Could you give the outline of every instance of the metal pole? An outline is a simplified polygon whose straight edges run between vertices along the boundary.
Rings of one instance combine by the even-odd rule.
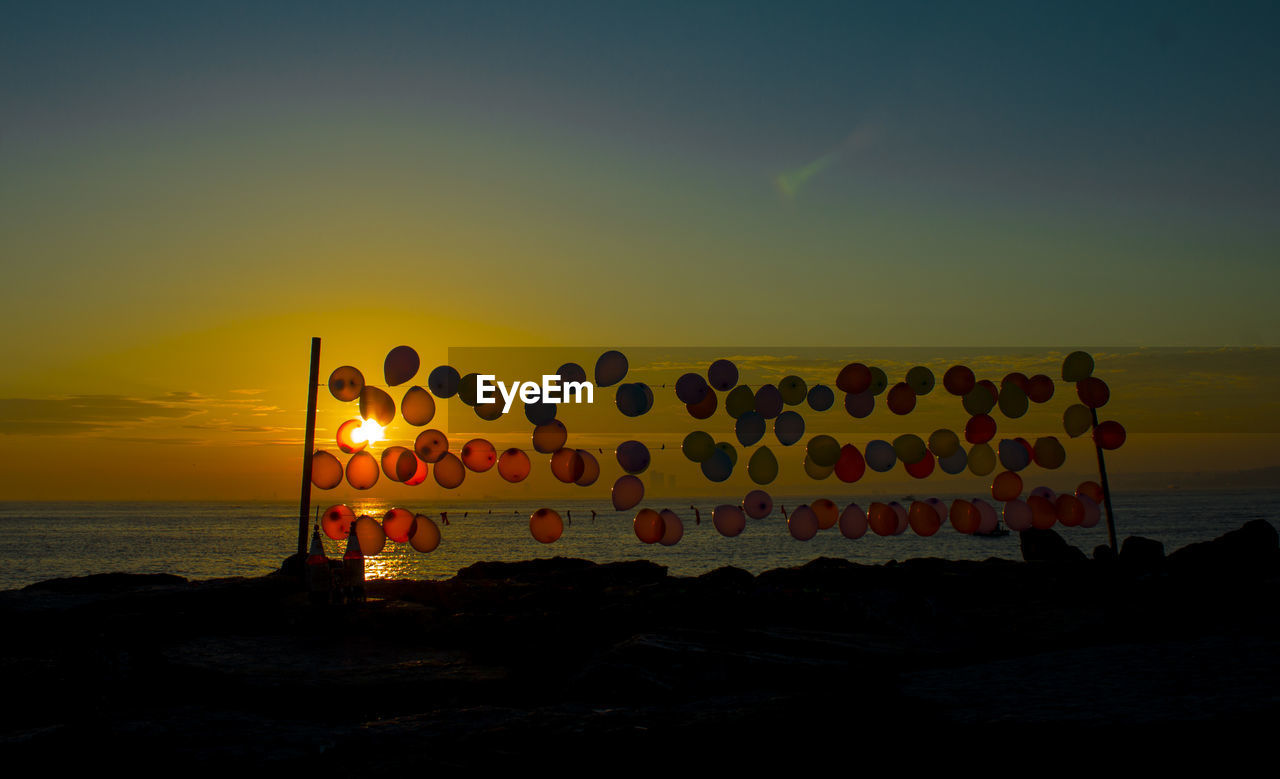
[[[1102,447],[1095,441],[1095,447],[1097,455],[1099,471],[1108,526],[1110,546],[1115,553],[1119,552],[1109,484]],[[1098,416],[1095,409],[1091,408],[1093,430],[1096,431],[1099,423]]]
[[[301,487],[299,518],[298,555],[303,558],[307,552],[313,456],[315,437],[315,426],[319,373],[320,349],[321,338],[313,337],[311,343],[311,354],[308,391],[308,402]]]

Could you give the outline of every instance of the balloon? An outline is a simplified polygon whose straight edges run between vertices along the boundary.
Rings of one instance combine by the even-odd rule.
[[[989,442],[994,436],[997,429],[996,421],[987,414],[979,414],[970,417],[965,427],[965,439],[970,443],[976,444]]]
[[[1001,387],[1007,384],[1014,384],[1026,394],[1029,384],[1029,380],[1027,376],[1020,372],[1011,372],[1004,377],[1001,382]]]
[[[356,518],[353,511],[344,504],[337,504],[326,509],[323,513],[321,519],[321,527],[323,531],[330,539],[339,540],[345,539],[349,535],[350,529]]]
[[[438,485],[447,489],[453,489],[460,485],[465,477],[465,468],[461,460],[451,453],[446,453],[435,465],[433,476]]]
[[[777,417],[782,411],[784,403],[781,393],[777,387],[771,384],[765,384],[755,393],[754,402],[754,410],[766,419],[772,419]]]
[[[892,469],[897,460],[897,455],[892,445],[885,441],[876,439],[868,443],[865,450],[865,460],[868,467],[877,472],[886,472]]]
[[[1053,381],[1049,376],[1042,374],[1036,374],[1030,378],[1025,389],[1028,396],[1031,401],[1038,404],[1044,403],[1052,398],[1055,390],[1055,386]]]
[[[972,415],[988,414],[995,406],[995,399],[985,386],[977,385],[963,397],[962,404],[966,412]]]
[[[760,440],[764,435],[766,428],[765,418],[759,413],[755,411],[750,411],[737,418],[735,425],[735,431],[737,439],[744,446],[751,446]]]
[[[951,455],[960,450],[960,441],[956,433],[948,429],[937,429],[930,435],[927,443],[928,449],[939,458],[944,458]]]
[[[611,492],[612,502],[617,511],[627,510],[634,507],[643,499],[644,491],[644,484],[639,478],[633,475],[627,474],[616,480]]]
[[[693,431],[685,436],[681,446],[682,452],[686,458],[693,462],[700,463],[705,462],[713,456],[716,450],[714,439],[708,434],[702,431]]]
[[[714,390],[725,391],[732,389],[738,382],[739,375],[736,366],[730,361],[726,359],[720,359],[713,362],[709,367],[707,374],[708,381]]]
[[[420,365],[419,357],[415,350],[408,346],[402,345],[394,348],[388,353],[384,360],[384,373],[385,383],[389,386],[396,386],[412,379],[418,372]]]
[[[1010,439],[1004,439],[1000,441],[998,449],[1000,462],[1005,469],[1012,471],[1020,471],[1030,464],[1030,453],[1027,448],[1017,441]]]
[[[938,459],[938,467],[944,472],[951,475],[959,474],[966,469],[968,458],[966,451],[962,447],[958,447],[952,454]]]
[[[736,467],[738,460],[738,455],[736,449],[730,444],[726,442],[717,442],[716,447],[724,452],[729,458],[731,467]]]
[[[824,466],[814,463],[810,456],[807,454],[802,464],[806,474],[811,478],[815,480],[821,480],[829,477],[834,470],[834,466]]]
[[[578,453],[582,460],[583,464],[583,473],[574,483],[579,486],[589,486],[595,483],[599,477],[600,473],[600,467],[596,457],[586,450],[578,449]]]
[[[808,388],[806,382],[800,377],[793,375],[788,375],[781,380],[778,385],[778,390],[785,404],[794,406],[804,402],[808,393]]]
[[[941,522],[937,513],[930,504],[920,501],[913,501],[908,513],[910,528],[919,536],[926,537],[934,535],[941,528]]]
[[[1073,404],[1064,411],[1063,418],[1064,431],[1072,438],[1078,437],[1092,428],[1092,413],[1088,406],[1081,404]]]
[[[807,400],[811,409],[819,412],[828,410],[834,404],[834,393],[827,385],[818,384],[809,389]]]
[[[702,401],[711,389],[704,378],[699,374],[690,372],[680,376],[675,385],[675,392],[680,401],[688,405],[696,404]]]
[[[926,452],[921,459],[913,463],[908,464],[904,462],[905,469],[912,477],[922,479],[928,477],[935,470],[936,462],[932,454]]]
[[[399,446],[392,446],[384,450],[381,457],[381,469],[386,476],[393,481],[400,482],[406,481],[414,476],[417,470],[417,459],[411,451],[405,447]]]
[[[1085,509],[1083,503],[1073,495],[1065,494],[1057,496],[1055,503],[1055,508],[1059,522],[1066,527],[1073,527],[1080,526],[1085,518]]]
[[[420,433],[416,438],[414,448],[418,456],[427,463],[438,463],[448,452],[448,440],[441,431],[434,429],[429,429]]]
[[[553,475],[560,481],[567,484],[575,482],[584,475],[586,465],[578,449],[562,448],[554,453],[551,458],[550,464]]]
[[[342,464],[337,457],[326,451],[316,450],[312,456],[311,483],[317,488],[326,490],[335,488],[341,483],[344,473]]]
[[[1026,503],[1020,500],[1011,500],[1005,504],[1003,513],[1004,523],[1011,531],[1022,531],[1032,527],[1032,511]]]
[[[552,420],[551,422],[535,427],[532,436],[532,445],[537,453],[549,454],[563,448],[567,440],[567,429],[560,420]]]
[[[665,532],[664,521],[659,513],[653,509],[643,508],[636,515],[633,521],[633,530],[638,539],[645,544],[651,544],[659,542],[663,537]]]
[[[396,543],[404,543],[408,542],[414,518],[414,514],[402,508],[393,508],[385,513],[382,523],[384,531],[389,539]]]
[[[386,543],[386,535],[381,524],[371,517],[365,515],[360,517],[353,526],[359,542],[361,553],[367,557],[376,555],[382,551]]]
[[[1077,393],[1082,403],[1092,409],[1096,409],[1106,405],[1109,399],[1109,386],[1103,381],[1095,377],[1089,377],[1077,383]]]
[[[981,520],[981,516],[977,508],[970,502],[962,499],[958,499],[952,502],[949,516],[950,521],[954,529],[963,534],[973,534],[978,530]]]
[[[523,481],[531,473],[531,463],[529,457],[521,449],[512,447],[505,450],[499,458],[497,464],[499,474],[506,482],[515,483]]]
[[[353,433],[362,426],[361,420],[347,420],[340,425],[336,433],[335,438],[337,445],[342,452],[349,454],[361,451],[366,448],[368,444],[367,440],[363,440],[357,443],[353,438]]]
[[[495,448],[488,440],[477,438],[467,442],[461,449],[460,458],[466,467],[473,472],[485,472],[492,468],[497,462],[497,453]]]
[[[718,532],[727,537],[737,537],[746,527],[746,517],[741,508],[731,505],[718,505],[713,512],[713,523]]]
[[[920,437],[913,434],[903,434],[894,439],[893,445],[897,459],[908,465],[921,461],[928,453],[925,443]]]
[[[364,419],[375,419],[379,425],[385,427],[391,424],[396,416],[396,405],[392,398],[384,391],[376,387],[366,385],[361,391],[359,397],[359,414]]]
[[[478,399],[479,373],[472,372],[461,377],[459,381],[457,396],[459,400],[468,406],[476,406]]]
[[[975,375],[971,369],[962,365],[955,365],[948,369],[944,375],[943,382],[944,387],[950,394],[962,397],[968,394],[974,388],[976,381]]]
[[[696,419],[705,419],[711,417],[718,407],[718,400],[715,391],[708,388],[704,397],[699,403],[686,405],[686,409],[691,416]]]
[[[1084,481],[1079,484],[1075,492],[1077,497],[1087,497],[1096,503],[1103,503],[1104,495],[1101,485],[1093,481]]]
[[[883,370],[877,367],[871,367],[870,370],[872,378],[870,388],[873,395],[879,395],[887,389],[888,385],[888,380],[887,376]]]
[[[725,411],[731,417],[736,419],[753,410],[755,406],[755,395],[747,385],[739,385],[731,390],[725,399]]]
[[[456,369],[448,365],[442,365],[433,369],[428,377],[427,385],[432,394],[441,399],[447,399],[457,394],[461,377]]]
[[[849,394],[858,394],[869,389],[872,383],[872,372],[864,363],[849,363],[839,373],[836,380],[836,387]]]
[[[839,528],[844,537],[851,540],[856,540],[864,535],[868,527],[868,519],[866,513],[855,503],[850,503],[841,514],[839,521]]]
[[[618,386],[615,397],[615,402],[619,411],[626,416],[635,418],[642,415],[648,411],[652,405],[646,394],[644,386],[638,383],[623,383]]]
[[[998,399],[998,404],[1002,414],[1008,418],[1019,418],[1027,413],[1029,406],[1029,400],[1024,390],[1016,382],[1008,382],[1001,388]]]
[[[723,449],[716,447],[711,457],[701,463],[701,469],[704,476],[712,482],[721,482],[727,480],[732,473],[733,463],[730,457]]]
[[[524,414],[529,423],[535,426],[546,424],[555,419],[558,409],[556,403],[547,402],[539,400],[524,404]]]
[[[416,385],[406,391],[402,399],[400,407],[402,416],[407,423],[414,426],[423,426],[431,421],[435,413],[435,401],[431,394],[421,387]]]
[[[995,452],[988,443],[974,444],[968,454],[968,467],[971,473],[978,476],[986,476],[994,470],[997,460]]]
[[[1082,505],[1084,512],[1084,516],[1081,522],[1081,527],[1090,528],[1096,526],[1100,519],[1101,513],[1098,503],[1094,501],[1090,496],[1083,495],[1076,496]]]
[[[891,412],[897,415],[906,415],[914,409],[916,404],[916,394],[906,382],[899,382],[888,393],[888,406]]]
[[[349,459],[346,466],[346,476],[348,484],[356,490],[367,490],[374,486],[378,480],[380,471],[378,462],[369,452],[361,451],[352,455]]]
[[[839,510],[836,504],[831,500],[824,498],[820,498],[809,504],[810,510],[817,516],[819,529],[824,530],[829,529],[835,526],[838,520],[839,514]]]
[[[1091,355],[1082,351],[1076,351],[1067,355],[1062,365],[1062,377],[1065,382],[1079,382],[1091,376],[1094,368],[1094,361]]]
[[[441,539],[441,534],[439,529],[432,519],[420,514],[415,516],[411,525],[409,537],[409,542],[413,548],[419,552],[428,553],[434,550],[439,546]]]
[[[1033,527],[1041,529],[1051,528],[1057,521],[1057,514],[1055,506],[1048,498],[1038,495],[1032,495],[1027,499],[1027,504],[1031,510]]]
[[[664,509],[660,514],[664,528],[663,535],[659,542],[662,546],[673,546],[681,540],[684,530],[682,521],[677,514],[669,509]]]
[[[418,486],[424,482],[428,474],[428,464],[415,454],[414,458],[416,465],[414,474],[408,479],[403,482],[407,486]]]
[[[788,410],[781,413],[774,422],[774,432],[777,439],[783,446],[789,446],[802,439],[805,429],[805,423],[803,417],[797,412]]]
[[[1032,453],[1035,463],[1041,467],[1048,469],[1057,469],[1064,464],[1066,456],[1065,449],[1055,436],[1039,437],[1035,442]]]
[[[895,535],[898,522],[896,513],[886,503],[874,502],[869,507],[867,513],[867,521],[870,528],[876,535],[883,536]]]
[[[818,518],[808,505],[802,504],[792,511],[787,520],[788,531],[795,540],[808,541],[815,536],[819,528]]]
[[[478,402],[472,406],[474,412],[477,417],[486,421],[492,421],[497,419],[503,415],[503,404],[499,401],[491,401],[493,402],[482,403]]]
[[[828,435],[819,435],[809,439],[806,450],[809,457],[815,465],[823,467],[834,466],[840,456],[841,447],[835,438]]]
[[[855,418],[866,418],[873,412],[875,404],[875,397],[871,394],[870,389],[858,394],[846,394],[844,402],[845,408],[848,414]]]
[[[761,485],[770,483],[777,477],[779,469],[778,461],[767,446],[762,446],[753,453],[748,463],[747,472],[750,478],[756,483]]]
[[[627,358],[620,351],[611,350],[603,353],[597,360],[594,371],[595,383],[597,387],[607,387],[618,383],[626,376],[629,368]]]
[[[937,498],[926,498],[924,502],[933,508],[938,517],[940,525],[946,523],[949,518],[949,506],[943,501]]]
[[[629,440],[620,444],[615,451],[615,455],[619,464],[626,473],[637,474],[644,472],[650,466],[651,458],[649,450],[643,443],[635,440]]]
[[[763,519],[772,513],[774,505],[770,495],[762,490],[756,489],[746,494],[742,502],[742,507],[746,514],[754,519]]]
[[[984,500],[975,498],[971,503],[978,510],[980,518],[979,526],[977,532],[987,534],[994,532],[998,525],[998,516],[995,508]]]
[[[549,508],[541,508],[530,515],[529,529],[534,539],[543,544],[551,544],[560,538],[563,532],[563,521],[557,512]]]
[[[573,361],[562,365],[558,368],[557,373],[561,380],[562,384],[570,382],[581,383],[586,382],[587,376],[583,367]]]
[[[935,378],[933,372],[925,366],[916,366],[907,371],[905,382],[912,390],[916,395],[921,396],[929,394],[935,386]]]
[[[896,526],[894,530],[894,535],[899,535],[905,532],[909,527],[909,518],[907,509],[896,501],[890,501],[888,505],[895,515],[897,522]]]
[[[1106,450],[1115,450],[1124,444],[1127,436],[1125,429],[1116,421],[1103,421],[1094,429],[1093,438],[1097,446]]]
[[[867,465],[862,453],[853,444],[847,444],[841,447],[839,458],[834,467],[834,473],[840,481],[847,483],[853,483],[859,480],[865,473]]]
[[[991,494],[994,500],[1006,502],[1016,499],[1021,495],[1023,488],[1023,481],[1019,475],[1011,471],[1003,471],[994,478],[991,487]]]
[[[330,376],[328,382],[329,389],[334,398],[343,402],[348,402],[360,396],[361,391],[365,385],[362,373],[357,369],[351,366],[341,366],[333,371]]]

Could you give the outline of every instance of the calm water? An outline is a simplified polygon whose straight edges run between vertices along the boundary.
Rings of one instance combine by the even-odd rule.
[[[556,543],[542,546],[528,534],[528,515],[536,506],[500,502],[489,506],[439,505],[429,510],[438,523],[439,510],[448,510],[451,524],[443,528],[440,548],[425,556],[408,546],[389,543],[383,553],[365,564],[370,577],[448,578],[467,565],[482,560],[514,560],[561,555],[605,561],[649,559],[669,567],[673,575],[696,575],[723,565],[735,565],[756,573],[770,568],[802,564],[818,556],[840,557],[864,563],[929,556],[955,559],[1020,558],[1017,535],[988,539],[961,535],[946,527],[930,539],[905,535],[847,540],[834,528],[805,543],[792,540],[780,515],[748,522],[747,529],[735,539],[721,538],[709,520],[715,501],[706,498],[672,500],[669,504],[685,521],[685,538],[673,547],[641,544],[631,531],[632,512],[604,511],[598,502],[565,502],[551,506],[562,514],[572,511],[572,523]],[[0,589],[15,588],[49,578],[116,571],[143,573],[166,572],[196,579],[263,575],[277,568],[296,543],[296,503],[65,503],[0,503]],[[1167,551],[1231,531],[1250,519],[1280,519],[1280,490],[1174,492],[1126,493],[1116,499],[1118,535],[1142,535],[1163,541]],[[1071,543],[1087,551],[1106,542],[1105,520],[1093,529],[1057,528]],[[369,500],[350,504],[355,511],[380,517],[391,505],[383,501]],[[326,540],[328,554],[339,557],[346,543]],[[864,508],[873,500],[901,499],[902,495],[868,496],[859,501]],[[695,526],[690,504],[699,506],[704,521]],[[790,509],[802,500],[776,499]],[[599,511],[596,521],[589,520],[592,507]],[[426,507],[404,506],[426,514]]]

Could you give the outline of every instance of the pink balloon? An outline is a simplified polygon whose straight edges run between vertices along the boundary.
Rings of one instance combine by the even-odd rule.
[[[935,509],[942,525],[947,524],[949,517],[949,507],[947,503],[937,498],[929,498],[924,501]]]
[[[802,541],[808,541],[815,536],[819,528],[818,517],[808,505],[802,504],[790,513],[787,522],[789,531],[793,538]]]
[[[909,527],[909,514],[906,508],[896,501],[891,501],[888,505],[894,512],[898,520],[897,528],[894,535],[899,535],[905,532]]]
[[[663,536],[660,540],[660,544],[664,546],[671,546],[679,542],[683,535],[684,530],[682,521],[677,514],[669,509],[666,509],[659,513],[664,521],[664,532]]]
[[[979,511],[980,521],[977,533],[990,533],[996,530],[998,523],[998,516],[996,510],[992,505],[981,499],[975,499],[970,502]]]
[[[755,489],[748,493],[743,499],[742,508],[752,519],[762,519],[770,515],[773,510],[773,502],[770,495],[763,490]]]
[[[731,505],[720,505],[715,508],[713,514],[713,524],[720,533],[727,537],[734,537],[738,535],[746,528],[746,516],[740,507]]]
[[[1091,528],[1097,525],[1101,517],[1101,511],[1098,503],[1086,495],[1078,495],[1077,497],[1084,507],[1085,515],[1080,526],[1086,528]]]
[[[1039,486],[1031,490],[1030,495],[1042,497],[1052,502],[1056,500],[1056,493],[1051,489],[1045,486]]]
[[[1016,499],[1005,503],[1004,510],[1004,523],[1011,531],[1022,531],[1032,527],[1032,512],[1030,508],[1025,502]]]
[[[839,528],[844,537],[853,540],[860,538],[865,534],[868,528],[867,514],[855,503],[850,503],[842,513],[839,520]]]

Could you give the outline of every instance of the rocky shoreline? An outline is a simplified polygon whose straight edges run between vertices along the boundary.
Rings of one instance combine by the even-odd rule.
[[[795,749],[837,749],[841,739],[907,748],[924,733],[932,743],[959,746],[997,738],[1004,752],[1048,749],[1067,733],[1162,742],[1184,749],[1191,734],[1242,743],[1280,723],[1280,551],[1274,526],[1257,520],[1226,536],[1165,555],[1157,542],[1128,538],[1118,558],[1101,549],[1092,560],[1048,531],[1023,534],[1024,562],[921,559],[870,566],[821,557],[803,566],[758,574],[725,567],[695,578],[674,577],[649,561],[601,564],[567,558],[473,565],[447,581],[371,580],[363,606],[314,607],[294,577],[186,581],[174,576],[114,574],[55,580],[0,594],[7,639],[2,653],[8,699],[0,729],[0,752],[56,763],[113,755],[164,765],[175,759],[206,767],[244,763],[360,770],[535,765],[658,765],[682,749],[744,768],[793,758]]]

